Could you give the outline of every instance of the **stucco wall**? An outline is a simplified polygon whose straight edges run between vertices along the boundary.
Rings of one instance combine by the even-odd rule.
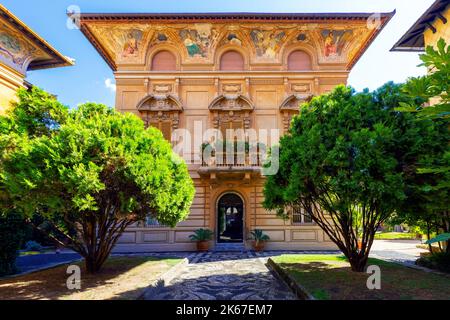
[[[4,113],[6,109],[10,107],[11,102],[17,101],[16,92],[19,88],[23,86],[24,77],[21,74],[2,64],[0,64],[0,114]]]
[[[447,7],[447,9],[443,14],[443,16],[447,19],[447,23],[444,24],[442,20],[438,18],[434,21],[433,25],[436,29],[436,33],[432,33],[434,32],[429,28],[427,28],[424,34],[425,46],[431,45],[435,46],[437,42],[440,38],[443,38],[448,44],[450,40],[450,7]]]
[[[160,119],[172,112],[176,112],[176,125],[173,129],[186,129],[194,136],[196,123],[202,123],[201,133],[212,128],[219,128],[219,118],[225,117],[242,120],[246,129],[278,129],[280,135],[284,134],[292,116],[298,113],[299,103],[308,97],[331,91],[337,84],[346,84],[349,72],[349,62],[373,31],[365,29],[367,24],[358,24],[359,31],[352,34],[359,40],[350,42],[345,48],[349,54],[343,54],[324,38],[331,37],[326,31],[335,27],[329,22],[320,29],[308,28],[309,41],[298,40],[297,28],[278,48],[275,55],[270,59],[258,57],[258,49],[245,33],[234,32],[240,28],[215,24],[207,26],[220,33],[205,57],[190,57],[179,37],[185,31],[170,32],[173,25],[157,29],[167,31],[165,40],[153,39],[148,25],[143,25],[133,32],[148,36],[146,41],[133,43],[139,50],[130,57],[128,51],[122,52],[123,46],[113,46],[109,33],[120,33],[126,26],[116,22],[100,24],[90,25],[92,33],[109,49],[117,64],[116,79],[116,108],[122,112],[131,112],[147,120],[151,117]],[[294,249],[301,250],[324,249],[336,249],[336,247],[317,225],[310,223],[294,225],[291,220],[284,220],[262,208],[264,177],[252,171],[242,172],[235,168],[216,172],[190,159],[187,163],[196,187],[196,195],[188,219],[178,224],[175,229],[158,226],[135,226],[127,230],[116,247],[115,251],[170,251],[195,250],[195,245],[188,238],[197,228],[208,228],[218,233],[217,202],[220,197],[229,192],[239,194],[244,203],[244,246],[251,248],[250,230],[261,229],[272,238],[267,244],[268,249]],[[231,50],[238,52],[242,55],[244,66],[242,70],[220,71],[221,56]],[[170,51],[176,60],[172,65],[176,70],[152,71],[152,58],[162,50]],[[303,51],[302,56],[310,58],[310,70],[288,70],[289,55],[297,50]],[[185,155],[199,155],[200,145],[206,139],[191,137],[191,148],[183,151]],[[238,35],[240,42],[227,43],[230,34]],[[216,246],[216,240],[212,240],[211,247]],[[228,105],[229,100],[234,100],[234,104]],[[269,145],[278,142],[276,138]],[[351,23],[344,28],[352,28]]]

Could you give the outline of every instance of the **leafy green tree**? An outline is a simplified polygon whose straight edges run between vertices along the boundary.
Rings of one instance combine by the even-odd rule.
[[[348,259],[353,271],[363,272],[365,268],[376,230],[399,206],[406,199],[405,190],[405,177],[416,170],[417,158],[428,151],[429,143],[438,135],[431,122],[418,122],[414,120],[414,115],[401,113],[394,110],[401,102],[416,105],[422,104],[424,100],[412,98],[401,91],[401,86],[389,83],[374,92],[355,93],[350,87],[339,86],[330,93],[316,97],[301,107],[300,114],[293,119],[289,133],[280,139],[279,152],[280,169],[276,175],[267,178],[264,190],[265,199],[264,204],[265,208],[277,211],[279,215],[286,216],[292,207],[302,207],[338,247]]]
[[[26,235],[26,225],[23,216],[15,212],[11,211],[6,213],[0,214],[0,276],[12,274],[16,272],[15,262],[18,254],[18,251],[23,243]]]
[[[434,143],[434,148],[430,148],[427,154],[423,155],[419,164],[419,168],[415,174],[409,177],[408,201],[404,202],[404,206],[398,212],[397,221],[404,221],[411,225],[417,225],[426,224],[428,233],[432,231],[450,233],[450,204],[449,200],[450,182],[450,156],[449,139],[450,99],[449,95],[450,89],[450,47],[440,38],[435,49],[431,46],[427,47],[426,53],[420,56],[423,63],[431,72],[426,76],[409,79],[404,88],[405,93],[413,97],[423,99],[427,104],[418,106],[407,103],[400,103],[401,107],[396,109],[403,112],[416,114],[417,121],[427,121],[432,120],[441,130],[439,137]],[[446,251],[450,254],[450,242],[447,240]]]
[[[151,216],[163,224],[173,226],[187,217],[195,191],[185,163],[175,154],[159,130],[153,128],[145,129],[142,121],[136,115],[119,113],[103,105],[87,103],[74,110],[67,110],[51,99],[42,101],[42,91],[30,92],[29,101],[22,101],[18,104],[38,105],[37,114],[30,114],[31,121],[15,121],[17,117],[11,116],[5,122],[16,128],[27,127],[26,131],[14,130],[1,136],[5,151],[1,163],[1,183],[7,192],[11,205],[30,217],[36,213],[43,217],[55,232],[49,235],[57,242],[74,250],[85,258],[87,272],[94,273],[99,271],[124,230],[134,223]],[[47,109],[52,111],[41,116],[53,121],[41,121],[40,112]]]

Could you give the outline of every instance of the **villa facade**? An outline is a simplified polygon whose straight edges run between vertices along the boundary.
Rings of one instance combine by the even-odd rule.
[[[264,177],[261,167],[267,150],[288,130],[291,119],[298,111],[299,105],[313,96],[328,92],[340,84],[345,84],[352,68],[394,13],[372,14],[349,13],[345,14],[255,14],[251,13],[217,14],[200,14],[85,14],[73,16],[84,34],[114,71],[117,88],[116,110],[137,114],[149,126],[156,126],[174,146],[179,145],[180,136],[184,143],[180,152],[186,160],[196,188],[196,194],[189,217],[174,228],[163,226],[150,219],[127,229],[116,248],[119,251],[156,251],[193,250],[196,246],[188,239],[195,229],[208,228],[214,231],[216,237],[210,244],[218,249],[231,246],[250,248],[249,234],[252,229],[261,229],[272,238],[267,245],[267,249],[335,249],[334,243],[303,212],[292,212],[287,221],[262,208]],[[235,150],[231,157],[215,148],[207,158],[203,151],[212,146],[210,138],[218,133],[224,135],[219,139],[236,144],[243,142],[244,148]],[[255,147],[247,147],[250,131],[264,141]],[[240,133],[232,137],[226,136],[229,130]]]
[[[27,88],[31,86],[25,79],[28,71],[35,70],[60,67],[73,65],[73,61],[69,58],[65,57],[31,29],[16,16],[0,4],[0,115],[10,106],[10,103],[17,100],[16,93],[19,88]]]

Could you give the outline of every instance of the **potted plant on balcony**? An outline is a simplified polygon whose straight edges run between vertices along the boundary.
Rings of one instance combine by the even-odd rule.
[[[265,244],[266,242],[270,240],[270,238],[268,235],[264,234],[263,230],[257,229],[256,229],[251,232],[251,236],[253,239],[253,247],[255,251],[259,252],[264,250]]]
[[[212,238],[214,233],[211,230],[207,229],[200,228],[200,229],[195,230],[194,234],[190,235],[189,237],[192,241],[196,241],[197,245],[197,250],[200,251],[205,252],[203,251],[208,251],[209,247],[209,242]]]

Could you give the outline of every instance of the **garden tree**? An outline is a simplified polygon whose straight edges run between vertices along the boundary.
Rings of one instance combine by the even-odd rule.
[[[31,138],[38,137],[44,135],[48,136],[55,130],[57,130],[60,124],[65,121],[68,115],[68,108],[56,100],[55,97],[42,90],[37,87],[33,87],[29,90],[25,89],[19,89],[17,93],[18,102],[12,102],[12,107],[8,109],[5,116],[0,115],[0,165],[3,157],[7,155],[8,151],[13,150],[16,145],[16,141],[25,135]],[[0,180],[0,200],[3,205],[0,210],[5,209],[8,195]]]
[[[22,215],[12,211],[7,212],[5,211],[0,214],[0,276],[12,274],[16,271],[15,262],[20,248],[26,236],[27,226]]]
[[[7,110],[7,116],[0,116],[0,167],[8,153],[16,147],[18,139],[19,141],[24,134],[30,137],[37,137],[43,135],[49,135],[53,130],[57,129],[60,122],[66,120],[68,109],[57,101],[54,97],[34,86],[31,90],[21,89],[17,92],[18,98],[18,102],[14,102],[11,108]],[[0,274],[9,274],[14,273],[17,253],[30,230],[28,225],[22,214],[16,209],[13,206],[5,185],[0,182],[0,244]]]
[[[29,217],[37,213],[58,232],[48,235],[56,241],[74,250],[84,257],[88,273],[95,273],[100,269],[124,230],[132,224],[151,215],[163,224],[173,226],[187,217],[194,193],[194,188],[185,163],[172,152],[170,144],[164,139],[160,131],[153,128],[145,129],[142,121],[136,115],[119,113],[103,105],[88,103],[68,112],[62,121],[52,115],[65,113],[55,105],[56,113],[49,114],[55,123],[43,125],[49,132],[36,136],[33,131],[27,129],[25,133],[16,132],[2,135],[2,140],[11,141],[10,136],[15,135],[14,146],[9,145],[1,163],[1,181],[13,206]],[[31,103],[41,99],[37,94],[31,98]]]
[[[438,134],[431,122],[416,122],[413,114],[400,113],[394,110],[402,102],[416,105],[420,105],[424,100],[412,98],[402,92],[400,85],[389,83],[375,91],[356,93],[350,87],[338,86],[330,93],[316,97],[301,107],[300,114],[293,119],[289,133],[280,139],[279,152],[280,169],[277,174],[267,178],[264,190],[265,199],[263,204],[267,209],[276,210],[279,215],[284,216],[288,215],[292,207],[301,207],[338,247],[349,260],[352,270],[360,272],[364,271],[376,230],[399,206],[405,198],[405,176],[414,171],[418,157],[422,154],[428,152],[429,144]]]
[[[397,213],[397,221],[415,225],[426,224],[428,232],[433,231],[437,233],[442,232],[446,233],[450,232],[450,204],[449,200],[450,180],[450,152],[449,139],[450,99],[449,95],[450,89],[450,47],[440,38],[435,49],[431,46],[427,47],[426,53],[420,56],[423,63],[431,72],[426,76],[409,79],[403,89],[408,95],[422,99],[427,102],[427,105],[416,106],[405,102],[397,110],[404,112],[416,114],[417,121],[428,121],[432,120],[441,131],[437,140],[433,142],[435,148],[430,148],[428,153],[421,157],[416,174],[409,176],[409,182],[408,199]],[[447,241],[446,250],[450,254],[450,241]]]

